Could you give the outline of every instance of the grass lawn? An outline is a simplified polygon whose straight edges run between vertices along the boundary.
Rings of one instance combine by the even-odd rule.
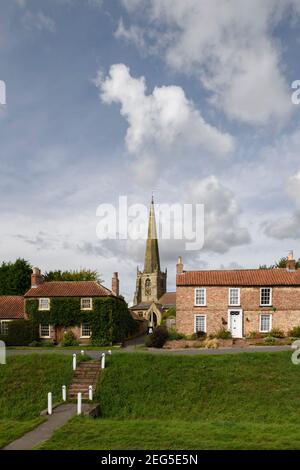
[[[300,366],[292,365],[290,352],[266,353],[262,352],[231,355],[197,356],[177,356],[142,354],[114,354],[108,361],[108,366],[101,378],[97,393],[96,400],[100,402],[102,413],[102,418],[95,420],[76,418],[54,434],[51,440],[42,446],[47,449],[300,449],[300,443]]]
[[[0,448],[30,430],[44,420],[39,417],[40,412],[47,407],[47,394],[50,390],[53,394],[53,402],[60,400],[61,396],[61,385],[70,383],[73,374],[72,367],[72,360],[71,356],[48,354],[39,355],[37,354],[22,356],[14,356],[8,357],[6,365],[0,365]]]

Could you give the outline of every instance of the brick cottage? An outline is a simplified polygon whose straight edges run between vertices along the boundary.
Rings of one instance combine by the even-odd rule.
[[[178,331],[189,335],[201,330],[209,334],[215,334],[222,328],[230,330],[233,337],[241,338],[252,332],[266,333],[275,328],[280,328],[285,333],[295,326],[300,326],[300,269],[296,270],[296,263],[291,252],[288,257],[287,268],[230,270],[216,270],[184,271],[181,258],[178,258],[176,282],[176,327]]]

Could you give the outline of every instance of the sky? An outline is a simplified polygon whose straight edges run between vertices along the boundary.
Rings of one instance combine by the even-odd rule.
[[[181,254],[185,269],[250,268],[272,263],[292,250],[300,258],[300,106],[292,102],[292,82],[300,79],[300,0],[184,0],[5,0],[0,0],[0,79],[6,83],[6,105],[0,107],[0,261],[11,261],[21,256],[43,271],[87,268],[96,269],[110,288],[112,271],[119,271],[121,291],[129,302],[134,296],[136,266],[143,267],[145,240],[99,240],[96,231],[98,221],[97,208],[100,204],[111,204],[117,207],[120,196],[127,196],[129,204],[139,203],[149,205],[152,193],[157,204],[204,204],[204,246],[201,250],[187,251],[182,240],[160,240],[161,267],[168,270],[168,289],[174,290],[176,259]]]

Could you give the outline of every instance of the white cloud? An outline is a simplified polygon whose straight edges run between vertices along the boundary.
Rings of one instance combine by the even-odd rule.
[[[283,18],[284,14],[290,13],[289,7],[298,3],[293,0],[245,0],[241,2],[234,0],[223,2],[216,0],[185,0],[123,0],[124,5],[132,13],[131,18],[135,13],[144,24],[144,41],[149,40],[151,51],[153,50],[154,29],[160,54],[164,54],[167,64],[175,70],[196,76],[204,87],[211,92],[211,101],[230,117],[252,124],[262,124],[275,120],[283,121],[292,110],[289,86],[286,82],[280,64],[281,59],[279,43],[272,36],[273,27]],[[128,32],[124,29],[122,36],[137,42],[133,32],[136,26],[131,26]]]
[[[103,102],[108,104],[117,103],[121,105],[120,113],[127,120],[128,126],[126,137],[126,143],[128,151],[137,158],[137,168],[139,173],[145,167],[155,176],[155,163],[158,157],[162,158],[167,157],[172,161],[177,158],[187,157],[189,153],[195,155],[195,152],[202,152],[215,156],[225,156],[234,149],[233,138],[228,134],[221,132],[206,122],[192,102],[188,100],[182,88],[177,86],[169,86],[155,87],[151,94],[146,93],[145,77],[135,78],[131,76],[129,68],[123,64],[116,64],[110,67],[110,73],[105,79],[100,72],[95,82],[100,91],[100,96]]]
[[[211,251],[219,253],[224,253],[232,247],[245,244],[250,242],[250,236],[247,229],[239,225],[239,217],[241,211],[235,199],[233,192],[227,188],[213,175],[203,179],[190,181],[187,187],[187,197],[195,203],[199,203],[204,204],[205,222],[205,238],[204,251]]]
[[[24,15],[22,19],[23,26],[27,29],[30,30],[47,31],[53,33],[56,31],[56,26],[54,20],[50,17],[46,15],[42,12],[32,13],[34,12],[27,11]]]
[[[295,208],[293,213],[287,216],[283,216],[279,213],[277,218],[264,224],[264,231],[267,236],[278,239],[298,239],[300,236],[300,170],[296,174],[290,177],[287,186],[287,193],[291,200]]]

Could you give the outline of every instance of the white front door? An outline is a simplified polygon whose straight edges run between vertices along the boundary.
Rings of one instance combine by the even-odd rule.
[[[228,311],[228,321],[229,329],[231,333],[233,338],[242,338],[243,336],[243,314],[241,309],[232,309]]]

